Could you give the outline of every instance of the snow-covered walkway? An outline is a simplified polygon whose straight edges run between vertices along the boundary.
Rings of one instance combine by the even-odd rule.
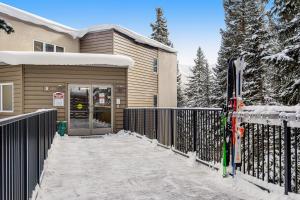
[[[227,199],[258,199],[263,197],[254,192],[252,187],[247,191],[242,189],[230,178],[224,179],[216,172],[212,171],[206,167],[195,163],[190,159],[175,154],[170,150],[158,146],[146,140],[141,140],[134,136],[125,134],[118,134],[95,138],[84,139],[77,137],[72,137],[56,138],[49,157],[47,161],[43,180],[38,195],[38,200],[71,200],[75,199],[90,200],[94,199],[105,200],[145,200],[147,199],[160,200]]]

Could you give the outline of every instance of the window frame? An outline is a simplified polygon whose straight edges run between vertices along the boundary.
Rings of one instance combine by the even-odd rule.
[[[5,82],[1,83],[0,81],[0,89],[1,87],[0,93],[1,91],[0,98],[0,113],[13,113],[14,111],[14,86],[13,82]],[[3,86],[5,85],[11,85],[12,87],[12,110],[3,110]]]
[[[51,45],[55,46],[54,47],[54,51],[52,52],[57,53],[56,48],[59,47],[63,49],[63,52],[57,52],[60,53],[64,53],[66,50],[66,48],[60,45],[52,44],[54,43],[45,42],[38,40],[33,40],[33,51],[36,52],[47,52],[46,49],[46,44]],[[42,46],[42,51],[35,51],[35,42],[37,42],[42,43],[43,47]]]
[[[158,58],[154,58],[153,61],[152,65],[152,69],[154,74],[158,74],[159,63]],[[156,71],[153,69],[155,69],[154,64],[156,60]]]

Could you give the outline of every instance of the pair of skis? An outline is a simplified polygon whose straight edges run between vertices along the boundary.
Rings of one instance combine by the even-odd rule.
[[[223,177],[228,175],[227,168],[231,160],[232,177],[233,175],[234,177],[236,168],[241,166],[241,139],[244,134],[244,129],[240,125],[240,120],[236,117],[236,113],[244,106],[242,98],[242,84],[243,70],[245,66],[243,59],[240,58],[236,59],[230,59],[228,63],[227,82],[227,95],[226,104],[223,111],[221,122],[223,133]]]

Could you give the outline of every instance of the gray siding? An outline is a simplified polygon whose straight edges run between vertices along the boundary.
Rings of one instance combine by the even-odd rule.
[[[22,66],[20,65],[18,66],[0,66],[0,83],[14,82],[13,83],[13,89],[14,87],[13,95],[14,97],[13,101],[14,112],[0,112],[0,118],[3,118],[11,116],[18,115],[23,113],[23,85],[22,70]]]
[[[134,59],[135,63],[134,67],[128,70],[128,107],[153,107],[153,95],[158,94],[158,75],[153,72],[153,60],[158,57],[158,50],[149,46],[136,43],[134,40],[120,33],[115,31],[113,35],[114,47],[114,54],[126,55]]]
[[[123,128],[123,110],[126,106],[127,103],[126,98],[126,81],[127,69],[107,68],[80,66],[24,66],[24,95],[25,99],[24,104],[24,109],[26,113],[34,111],[41,108],[52,108],[52,93],[56,92],[58,84],[64,86],[65,98],[65,108],[58,108],[58,120],[67,120],[68,106],[68,84],[109,84],[113,85],[114,98],[121,98],[121,103],[118,109],[114,102],[114,126],[115,130],[119,130]],[[44,91],[45,86],[49,87],[49,91]]]
[[[85,36],[80,39],[80,52],[85,53],[93,53],[112,54],[113,52],[113,33],[112,29],[107,31],[91,33],[86,34]]]

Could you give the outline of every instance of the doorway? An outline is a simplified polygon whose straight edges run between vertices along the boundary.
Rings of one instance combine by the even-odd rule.
[[[112,85],[77,85],[73,84],[68,86],[69,100],[69,135],[85,135],[102,134],[111,133],[113,129],[113,116],[112,112],[113,108]]]

